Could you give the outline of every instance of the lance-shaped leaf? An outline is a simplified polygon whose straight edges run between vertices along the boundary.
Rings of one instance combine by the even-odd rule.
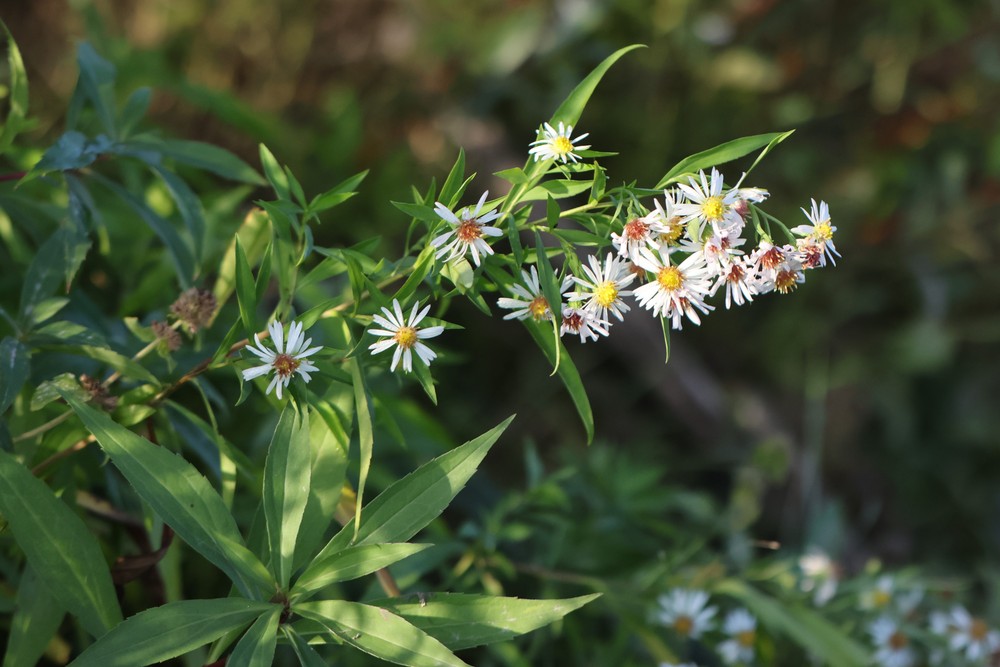
[[[683,175],[695,172],[732,161],[744,156],[760,148],[764,148],[760,157],[767,153],[776,145],[792,134],[792,131],[778,133],[770,133],[745,137],[730,141],[692,155],[682,160],[669,170],[653,189],[659,190],[676,181]]]
[[[235,243],[235,279],[240,315],[248,336],[252,336],[257,331],[256,322],[256,308],[257,304],[255,284],[247,258],[238,235],[234,237]]]
[[[6,667],[32,667],[37,665],[55,633],[58,629],[65,615],[65,609],[56,599],[40,582],[30,565],[24,570],[19,584],[16,609],[10,621],[10,631],[7,647],[2,664]]]
[[[414,595],[375,601],[374,605],[390,610],[442,642],[453,651],[507,640],[550,624],[597,598],[600,594],[595,594],[566,599],[550,600],[535,600],[483,595],[440,593]]]
[[[562,122],[568,125],[575,125],[581,116],[582,112],[599,82],[614,63],[627,53],[638,48],[645,48],[645,45],[635,44],[618,50],[609,56],[603,61],[585,78],[580,82],[555,111],[550,121],[553,125]]]
[[[564,384],[577,410],[586,432],[588,445],[592,440],[594,435],[594,418],[588,396],[579,373],[560,339],[554,337],[548,324],[544,322],[539,324],[525,319],[523,323],[550,363],[554,364],[558,363],[557,373]]]
[[[282,630],[292,645],[302,667],[327,667],[327,662],[319,656],[316,652],[301,635],[299,635],[291,625],[287,624],[282,626]]]
[[[15,338],[5,337],[0,344],[0,414],[3,414],[14,401],[28,376],[30,367],[29,362],[29,349]]]
[[[276,645],[279,621],[282,610],[280,606],[274,605],[272,609],[260,616],[248,630],[237,644],[229,658],[227,664],[242,667],[272,667]]]
[[[8,93],[7,97],[9,110],[0,130],[0,154],[4,153],[11,144],[18,133],[30,125],[27,121],[28,103],[28,81],[22,57],[17,45],[6,26],[0,22],[7,39]]]
[[[372,405],[358,357],[354,356],[347,360],[346,364],[351,375],[357,419],[359,444],[359,476],[354,524],[354,538],[358,538],[360,525],[363,495],[373,453],[374,440],[373,427],[373,410]]]
[[[254,598],[275,591],[275,583],[265,567],[246,547],[234,520],[221,498],[204,476],[182,458],[163,448],[155,445],[112,420],[104,414],[68,394],[63,394],[64,398],[142,499],[186,542],[208,560],[224,571],[245,597]]]
[[[176,601],[138,613],[118,625],[85,650],[70,666],[74,667],[140,667],[164,661],[191,651],[216,639],[228,632],[246,625],[262,615],[271,612],[278,605],[235,598]]]
[[[299,599],[304,599],[328,585],[336,582],[355,579],[377,571],[431,546],[426,544],[395,543],[397,544],[373,544],[353,546],[314,560],[297,580],[290,594]]]
[[[385,609],[359,603],[339,600],[316,601],[293,606],[293,612],[320,622],[345,642],[369,654],[387,661],[411,667],[468,667],[466,663],[459,659],[443,644],[400,617]]]
[[[443,511],[475,472],[488,451],[514,418],[513,414],[505,421],[478,437],[432,460],[391,485],[369,504],[362,513],[363,521],[356,540],[356,544],[376,544],[407,541]],[[322,558],[342,550],[351,544],[354,532],[353,519],[327,544],[317,557]]]
[[[286,589],[292,571],[296,542],[309,494],[312,450],[309,441],[309,423],[308,412],[300,417],[295,406],[289,401],[282,412],[272,438],[265,463],[262,501],[267,530],[271,569],[275,576],[281,589]]]
[[[154,139],[147,135],[140,141],[131,141],[127,144],[132,149],[159,153],[178,162],[202,169],[231,180],[263,185],[265,181],[255,169],[232,153],[219,147],[203,142],[175,139]]]
[[[7,521],[15,539],[35,572],[41,573],[41,582],[80,623],[92,635],[99,636],[121,621],[121,615],[108,567],[97,541],[79,517],[46,486],[11,456],[0,451],[0,512]]]

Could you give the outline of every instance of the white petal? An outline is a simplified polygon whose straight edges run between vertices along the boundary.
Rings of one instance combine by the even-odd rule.
[[[435,326],[431,327],[423,328],[417,331],[417,337],[420,339],[425,339],[435,337],[441,334],[444,330],[444,326]]]
[[[403,350],[401,346],[396,346],[396,349],[394,353],[392,362],[390,367],[390,371],[395,371],[396,366],[397,366],[401,356]]]
[[[273,343],[278,354],[282,354],[284,352],[283,339],[283,327],[278,321],[274,321],[269,325],[269,329]]]
[[[274,377],[270,382],[264,394],[269,394],[273,388],[277,385],[279,386],[278,392],[278,396],[280,399],[280,390],[279,377],[276,373]]]
[[[242,371],[244,381],[248,381],[266,374],[271,371],[272,367],[270,364],[258,366],[248,369]]]

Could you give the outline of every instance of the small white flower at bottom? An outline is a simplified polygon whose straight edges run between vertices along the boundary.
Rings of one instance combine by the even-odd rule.
[[[873,657],[873,662],[880,667],[912,667],[916,662],[916,655],[906,634],[902,632],[897,622],[884,615],[870,624],[869,632],[877,649]]]
[[[809,266],[825,266],[827,260],[835,266],[834,256],[841,257],[833,242],[833,236],[837,229],[831,222],[828,204],[824,201],[817,202],[812,198],[811,203],[811,211],[802,210],[811,224],[805,224],[794,227],[790,230],[795,234],[806,238],[799,242],[805,241],[807,245],[814,245],[819,247],[821,251],[817,258],[816,263]]]
[[[1000,632],[991,629],[983,619],[972,616],[964,607],[956,606],[952,609],[951,616],[954,626],[954,631],[949,638],[949,646],[951,650],[964,653],[966,660],[973,661],[982,661],[988,658],[1000,650]]]
[[[605,320],[598,317],[593,313],[581,308],[574,308],[570,306],[564,306],[562,310],[562,319],[560,329],[560,335],[573,334],[579,335],[582,343],[586,343],[588,339],[598,340],[598,336],[608,336],[610,324]]]
[[[753,659],[755,654],[754,647],[756,639],[756,629],[757,623],[756,618],[745,609],[738,609],[728,613],[723,625],[723,630],[730,637],[718,645],[718,651],[728,664],[742,663],[750,663]]]
[[[294,320],[289,326],[286,346],[283,326],[276,321],[269,325],[268,330],[275,349],[271,350],[261,342],[259,335],[255,334],[255,345],[249,344],[245,348],[265,363],[242,371],[243,381],[248,381],[274,371],[275,375],[267,387],[265,394],[269,394],[275,388],[278,399],[282,398],[283,389],[289,386],[292,375],[299,374],[306,383],[311,380],[310,373],[319,369],[306,359],[321,350],[322,346],[308,348],[313,339],[304,339],[302,325]]]
[[[679,589],[675,589],[668,594],[661,595],[657,600],[661,608],[658,614],[659,621],[683,636],[695,639],[699,638],[703,632],[710,631],[713,627],[712,619],[718,608],[706,606],[709,600],[709,594],[703,591]]]
[[[393,373],[402,358],[403,371],[412,373],[412,355],[414,351],[427,367],[438,355],[420,340],[439,336],[445,327],[437,326],[421,328],[417,326],[430,310],[430,303],[419,313],[419,303],[415,304],[407,321],[404,317],[399,301],[394,298],[391,310],[385,307],[381,308],[384,316],[373,315],[373,320],[382,329],[368,329],[369,333],[386,338],[369,346],[372,355],[378,354],[396,345],[390,369]]]

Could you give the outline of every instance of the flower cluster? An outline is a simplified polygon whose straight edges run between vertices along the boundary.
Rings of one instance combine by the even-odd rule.
[[[657,620],[682,639],[701,639],[703,635],[714,633],[718,635],[715,620],[718,609],[708,605],[710,598],[709,593],[698,590],[675,589],[658,598]],[[748,665],[754,661],[757,638],[757,619],[745,608],[736,608],[727,613],[721,625],[721,640],[716,645],[716,652],[727,665]]]

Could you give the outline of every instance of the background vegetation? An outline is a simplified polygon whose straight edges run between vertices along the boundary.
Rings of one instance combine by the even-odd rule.
[[[570,401],[524,330],[456,301],[450,319],[466,327],[436,368],[439,405],[431,411],[419,387],[384,394],[407,419],[377,425],[382,450],[371,483],[394,479],[446,443],[463,441],[517,411],[518,417],[441,529],[442,586],[539,597],[605,592],[605,597],[553,632],[491,657],[500,664],[567,665],[565,650],[596,665],[647,664],[656,653],[646,607],[665,586],[710,583],[729,571],[770,578],[769,568],[815,545],[835,557],[846,575],[902,568],[934,590],[961,589],[985,612],[1000,580],[1000,433],[998,343],[1000,336],[1000,41],[1000,7],[994,2],[923,0],[777,2],[773,0],[579,0],[457,3],[446,0],[231,3],[38,0],[4,5],[2,15],[25,56],[36,124],[25,141],[44,148],[62,131],[64,110],[76,78],[72,52],[86,38],[118,67],[120,92],[147,85],[155,91],[147,123],[168,135],[217,143],[253,162],[262,141],[300,178],[307,192],[321,191],[363,169],[372,170],[360,192],[320,229],[321,243],[342,246],[378,236],[388,257],[402,247],[406,222],[389,201],[409,199],[410,185],[442,180],[461,145],[471,171],[485,175],[521,162],[538,123],[603,56],[628,43],[647,43],[608,74],[579,124],[596,147],[620,152],[606,162],[611,183],[651,180],[682,157],[733,137],[798,128],[756,171],[752,183],[781,194],[774,213],[789,220],[810,196],[830,201],[843,259],[836,268],[815,274],[792,298],[763,300],[750,309],[719,313],[674,337],[670,364],[661,365],[661,334],[655,322],[626,321],[605,344],[572,350],[596,411],[597,441],[589,448]],[[167,308],[177,295],[148,293],[113,255],[86,267],[81,281],[102,307],[125,317]],[[228,206],[218,182],[205,177],[198,191],[236,221],[246,210]],[[17,232],[3,226],[3,262],[23,265]],[[592,634],[610,612],[616,622],[603,628],[604,653],[593,655]],[[241,441],[260,450],[268,440],[249,423]]]

